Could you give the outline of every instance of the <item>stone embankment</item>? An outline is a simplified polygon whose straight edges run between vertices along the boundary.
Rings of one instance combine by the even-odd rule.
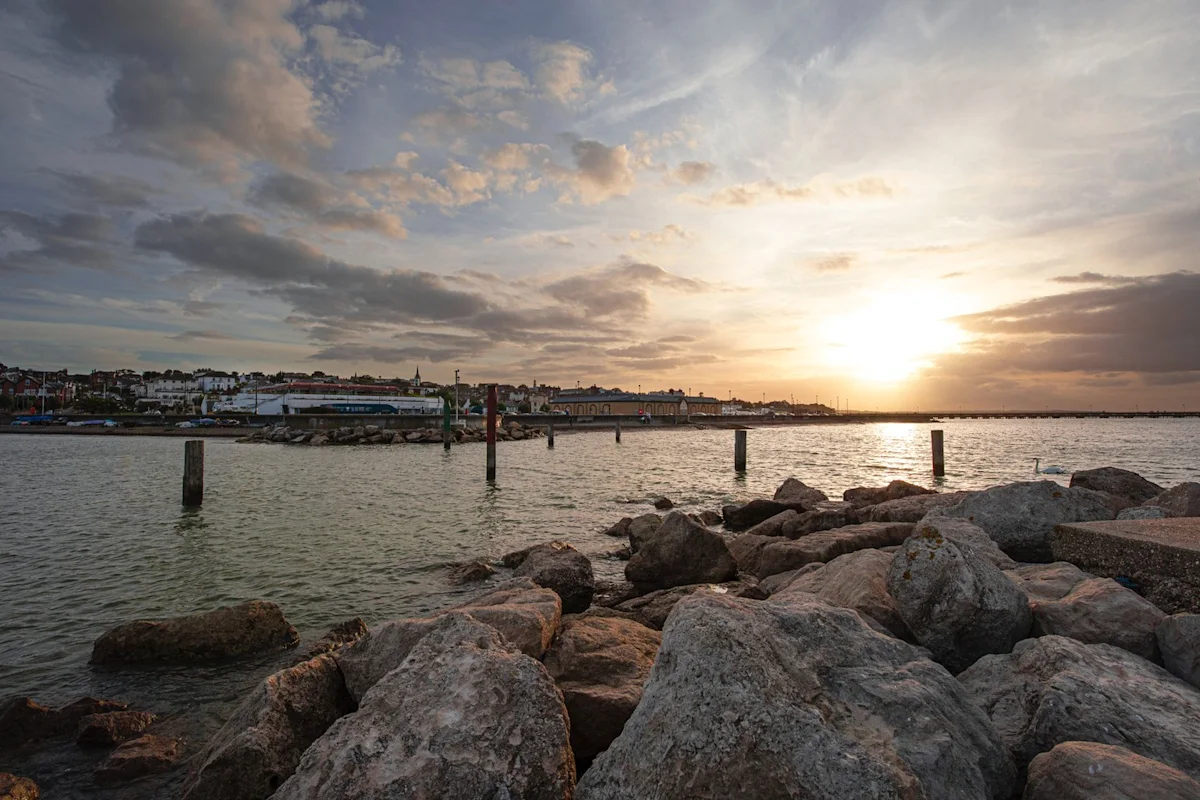
[[[294,428],[284,425],[261,429],[238,439],[238,443],[272,443],[313,446],[356,445],[443,444],[443,431],[439,428],[421,428],[413,430],[393,430],[374,425],[334,428],[317,430]],[[497,441],[517,441],[542,437],[544,433],[540,428],[524,426],[515,420],[497,427]],[[486,430],[479,428],[460,427],[452,429],[452,443],[457,444],[486,441]]]
[[[1165,489],[1112,469],[1077,475],[1070,488],[1046,480],[945,496],[907,484],[851,489],[836,501],[792,478],[774,496],[712,512],[650,514],[619,520],[606,534],[627,541],[625,582],[598,582],[588,557],[561,540],[452,568],[448,579],[481,584],[480,595],[430,616],[338,625],[296,664],[265,679],[187,765],[184,800],[330,800],[399,797],[631,800],[656,797],[984,800],[1087,798],[1200,798],[1200,606],[1200,573],[1179,574],[1180,552],[1200,547],[1196,484]],[[113,669],[132,661],[204,662],[296,644],[278,608],[259,601],[190,617],[117,626],[96,644]],[[154,716],[92,699],[50,710],[25,698],[1,712],[0,746],[24,746],[74,730],[82,746],[116,748],[95,774],[100,783],[172,767],[179,744],[156,732]],[[1103,542],[1134,524],[1140,546],[1130,552]],[[1159,606],[1146,591],[1170,579],[1174,606]],[[1061,559],[1066,551],[1088,555],[1106,574]],[[1155,509],[1164,519],[1114,520],[1131,509]]]

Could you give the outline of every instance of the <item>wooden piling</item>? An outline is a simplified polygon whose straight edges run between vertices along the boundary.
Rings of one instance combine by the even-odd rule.
[[[747,455],[747,434],[749,433],[745,430],[737,430],[735,433],[735,471],[740,472],[746,471]]]
[[[202,504],[204,488],[204,440],[199,440],[185,441],[185,450],[184,473],[182,487],[182,502],[185,507],[197,507]]]
[[[448,452],[451,450],[452,435],[451,430],[450,401],[444,398],[443,428],[442,433],[444,450]]]
[[[933,467],[933,475],[936,477],[944,477],[945,473],[944,448],[944,443],[943,430],[931,430],[931,436]]]
[[[553,423],[549,423],[547,429],[547,445],[551,450],[554,446],[554,427]]]
[[[619,420],[615,424],[615,439],[616,443],[620,443],[621,439],[621,424]]]
[[[497,387],[493,384],[488,390],[486,411],[487,417],[487,427],[486,431],[487,453],[486,477],[487,481],[494,481],[496,477],[496,449],[497,407],[498,403],[497,396]]]

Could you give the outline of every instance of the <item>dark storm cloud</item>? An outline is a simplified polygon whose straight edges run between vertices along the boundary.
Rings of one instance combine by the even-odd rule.
[[[149,207],[148,196],[154,191],[149,185],[137,180],[121,176],[103,175],[90,175],[75,173],[66,173],[46,170],[47,173],[59,179],[71,193],[70,199],[76,201],[82,200],[98,205],[133,209]]]
[[[265,291],[292,303],[298,312],[321,318],[335,318],[361,321],[400,322],[407,320],[441,321],[467,318],[485,311],[489,304],[478,295],[449,288],[444,279],[434,274],[412,270],[383,272],[334,260],[301,241],[268,234],[257,220],[241,215],[178,214],[144,223],[135,231],[135,245],[146,251],[168,254],[192,267],[266,286]]]
[[[113,260],[107,247],[115,234],[115,228],[108,218],[96,215],[72,213],[55,218],[44,218],[17,211],[0,211],[0,243],[18,236],[31,241],[36,246],[25,249],[14,249],[6,255],[0,255],[0,269],[22,271],[61,264],[98,268],[111,267]],[[9,241],[9,247],[16,247],[15,241]]]
[[[376,233],[399,239],[407,235],[399,216],[371,208],[363,199],[352,193],[340,190],[322,181],[291,173],[279,172],[261,178],[252,185],[247,197],[248,201],[257,206],[294,212],[322,226],[338,230],[356,230]]]
[[[583,273],[551,283],[544,289],[548,295],[565,304],[582,308],[590,314],[602,317],[620,315],[639,320],[649,312],[651,304],[648,288],[659,287],[693,293],[708,291],[712,288],[704,282],[676,275],[652,264],[624,260],[610,267]]]

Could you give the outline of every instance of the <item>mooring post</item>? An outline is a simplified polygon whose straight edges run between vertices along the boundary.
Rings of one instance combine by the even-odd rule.
[[[486,434],[487,450],[487,456],[486,477],[487,481],[494,481],[496,477],[496,455],[497,397],[497,387],[493,384],[488,390],[486,411],[487,415],[487,430]]]
[[[196,507],[202,504],[204,488],[204,440],[193,440],[185,442],[185,453],[184,472],[182,488],[182,502],[185,507]]]
[[[621,424],[618,420],[615,425],[615,441],[620,444],[621,438]]]
[[[936,477],[944,477],[945,473],[945,467],[943,441],[943,430],[932,430],[931,435],[933,466],[933,475]]]
[[[554,424],[549,422],[547,430],[547,444],[548,448],[554,448]]]
[[[747,455],[747,430],[737,430],[735,433],[735,471],[740,472],[746,471]]]
[[[444,450],[448,452],[451,448],[452,435],[451,432],[451,416],[450,401],[444,398],[443,429],[442,433]]]

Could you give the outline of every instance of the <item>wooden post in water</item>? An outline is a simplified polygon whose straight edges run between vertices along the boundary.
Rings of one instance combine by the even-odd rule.
[[[547,445],[551,450],[554,446],[554,424],[549,422],[547,430]]]
[[[487,418],[486,440],[487,444],[487,456],[486,477],[487,481],[494,481],[496,477],[496,447],[497,407],[498,403],[497,396],[497,389],[496,385],[491,385],[488,390],[486,410]]]
[[[618,420],[615,425],[615,439],[616,443],[620,443],[621,439],[621,424]]]
[[[184,472],[182,488],[182,502],[185,507],[197,507],[202,504],[204,487],[204,440],[193,440],[185,442],[185,455]]]
[[[735,471],[740,472],[745,472],[747,460],[747,436],[748,432],[745,430],[737,430],[735,433]]]
[[[444,450],[448,452],[451,448],[452,435],[451,432],[451,418],[450,401],[444,398],[443,430],[442,433]]]
[[[932,430],[931,435],[933,466],[933,475],[936,477],[944,477],[945,473],[945,467],[943,443],[943,430]]]

